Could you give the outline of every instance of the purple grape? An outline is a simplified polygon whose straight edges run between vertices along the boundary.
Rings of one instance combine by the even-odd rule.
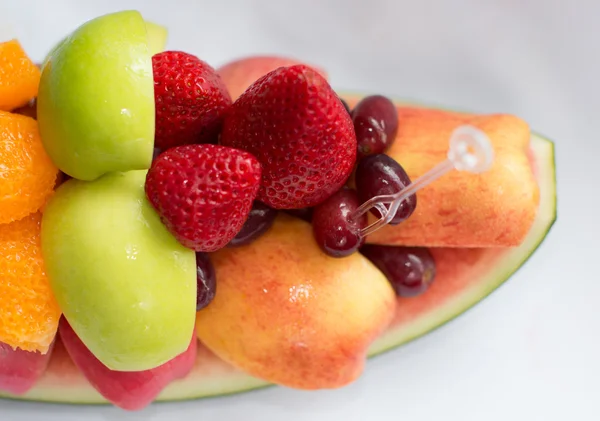
[[[291,209],[285,210],[285,213],[310,223],[312,221],[313,213],[313,208],[302,208],[298,209]]]
[[[351,220],[350,216],[353,211],[357,209],[360,205],[356,192],[348,187],[344,187],[331,196],[325,201],[315,207],[312,221],[314,238],[323,251],[329,255],[335,257],[345,257],[355,252],[364,243],[364,239],[359,236],[359,230],[367,225],[367,215],[365,214],[357,221]]]
[[[26,104],[12,111],[14,113],[27,116],[37,120],[37,98],[34,98],[31,100]]]
[[[345,108],[348,113],[348,114],[352,115],[352,112],[349,105],[345,100],[340,97],[340,101],[341,101]]]
[[[359,199],[363,203],[376,196],[394,194],[412,182],[400,164],[390,157],[384,154],[377,154],[368,156],[362,159],[357,166],[355,179],[356,187]],[[397,225],[410,217],[416,208],[417,204],[417,198],[415,193],[403,201],[400,205],[390,224],[391,225]],[[381,217],[379,212],[374,208],[370,210],[377,218]],[[385,205],[388,209],[390,205]]]
[[[160,148],[154,147],[153,154],[153,161],[157,159],[158,157],[162,152],[162,150]]]
[[[277,214],[276,210],[269,207],[263,203],[258,201],[255,201],[247,219],[243,226],[236,236],[228,243],[228,246],[235,247],[246,245],[263,235],[272,225]]]
[[[73,178],[67,174],[62,172],[63,171],[59,171],[55,181],[55,188],[57,188],[61,185]]]
[[[434,280],[436,275],[436,267],[434,259],[430,252],[427,248],[415,247],[401,247],[373,245],[369,244],[362,247],[360,252],[376,266],[387,278],[398,296],[407,297],[413,297],[422,294],[427,290]]]
[[[363,98],[354,108],[352,112],[352,116],[358,145],[358,155],[357,160],[370,155],[382,153],[387,150],[394,141],[396,137],[398,129],[398,113],[396,107],[392,101],[385,97],[380,95],[374,95]]]
[[[196,252],[197,280],[197,303],[196,310],[198,311],[205,307],[213,300],[216,293],[216,276],[214,268],[208,254],[200,252]]]

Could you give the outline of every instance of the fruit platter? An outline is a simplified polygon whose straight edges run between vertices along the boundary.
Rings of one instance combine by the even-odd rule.
[[[556,219],[555,146],[515,114],[481,114],[430,107],[379,94],[335,91],[326,70],[315,64],[278,56],[248,56],[215,68],[200,57],[167,45],[168,28],[146,20],[138,11],[126,10],[99,16],[71,29],[40,64],[32,61],[18,39],[0,40],[0,398],[69,404],[109,404],[131,412],[160,401],[177,401],[242,392],[267,386],[312,390],[342,388],[356,381],[364,372],[367,359],[411,341],[457,317],[492,293],[529,259],[544,240]]]

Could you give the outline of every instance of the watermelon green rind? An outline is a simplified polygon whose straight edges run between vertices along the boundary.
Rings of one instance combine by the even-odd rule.
[[[489,295],[512,276],[519,268],[523,266],[544,240],[556,220],[556,183],[554,146],[551,141],[535,133],[532,137],[532,149],[534,153],[541,196],[540,206],[537,217],[525,241],[519,247],[495,252],[492,268],[483,272],[476,282],[470,282],[468,286],[452,297],[424,314],[418,314],[408,323],[402,323],[398,326],[392,325],[389,330],[374,342],[369,351],[369,358],[400,346],[426,334],[459,316]],[[162,393],[156,401],[178,401],[240,393],[270,386],[267,382],[250,376],[229,366],[204,350],[194,371],[184,379],[173,382]],[[0,392],[0,397],[31,401],[77,404],[107,404],[66,358],[62,357],[67,366],[50,369],[50,374],[43,377],[33,389],[23,396],[11,396]],[[64,352],[64,348],[55,352]]]

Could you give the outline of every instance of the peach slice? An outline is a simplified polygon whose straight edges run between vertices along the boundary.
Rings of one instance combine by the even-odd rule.
[[[197,315],[197,332],[200,340],[220,358],[252,375],[277,384],[302,389],[338,388],[350,383],[362,373],[369,345],[388,327],[395,311],[395,296],[386,278],[365,258],[357,253],[342,259],[331,258],[321,251],[313,238],[311,227],[307,222],[280,213],[269,231],[253,243],[243,247],[223,249],[211,255],[215,267],[218,285],[215,299]]]
[[[388,225],[366,238],[368,243],[387,245],[436,247],[511,247],[521,245],[534,222],[539,206],[540,192],[530,160],[531,134],[529,126],[520,118],[507,114],[479,115],[401,105],[398,109],[399,129],[395,141],[386,153],[402,165],[413,181],[446,158],[449,138],[455,128],[464,124],[475,126],[487,134],[495,150],[495,162],[488,172],[475,176],[469,173],[454,171],[445,175],[417,193],[417,208],[410,218],[396,226]],[[347,98],[351,105],[355,102],[353,98]],[[370,214],[370,222],[376,219]]]
[[[252,56],[239,59],[228,63],[218,68],[216,72],[220,75],[228,89],[233,101],[237,99],[251,84],[264,75],[280,67],[285,67],[300,64],[307,64],[292,58],[276,56]],[[322,75],[325,79],[329,79],[325,70],[313,65],[308,65]]]

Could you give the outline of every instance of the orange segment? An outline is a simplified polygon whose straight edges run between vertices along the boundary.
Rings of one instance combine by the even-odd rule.
[[[18,347],[27,351],[38,351],[46,353],[55,336],[61,313],[52,293],[46,274],[42,257],[40,236],[41,222],[41,213],[35,213],[21,220],[8,224],[0,225],[0,342],[4,342],[14,348]]]
[[[8,223],[22,218],[41,209],[52,192],[54,187],[58,171],[44,150],[39,133],[37,121],[29,117],[0,111],[0,224]]]
[[[16,39],[11,41],[0,43],[0,110],[5,110],[9,111],[27,104],[30,100],[37,96],[41,73],[40,69],[27,55],[20,44]]]

